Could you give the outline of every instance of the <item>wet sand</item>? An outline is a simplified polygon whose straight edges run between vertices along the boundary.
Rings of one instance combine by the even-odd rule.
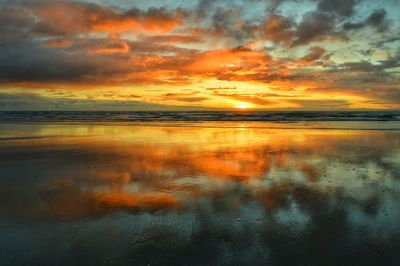
[[[2,265],[400,265],[400,130],[386,123],[374,122],[372,127],[367,123],[328,122],[295,124],[230,122],[186,123],[74,123],[0,123],[0,259]]]

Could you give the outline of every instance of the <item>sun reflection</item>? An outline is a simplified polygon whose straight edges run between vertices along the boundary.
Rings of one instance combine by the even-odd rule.
[[[251,123],[227,123],[222,127],[217,127],[211,122],[202,126],[173,126],[137,125],[133,126],[119,125],[80,125],[56,127],[52,126],[40,126],[36,134],[44,136],[62,135],[75,137],[26,139],[16,141],[15,145],[22,145],[26,152],[43,152],[44,160],[54,163],[54,167],[62,170],[55,177],[51,171],[37,174],[46,185],[40,189],[40,204],[34,202],[35,206],[29,206],[29,212],[33,209],[47,216],[71,219],[89,216],[104,215],[111,212],[123,210],[134,212],[154,212],[171,209],[184,209],[193,201],[210,196],[210,190],[223,197],[227,190],[238,186],[247,191],[261,204],[267,209],[279,208],[286,200],[291,188],[306,185],[320,194],[335,191],[337,187],[352,194],[367,182],[375,183],[381,178],[388,178],[392,174],[377,163],[372,163],[374,158],[385,158],[385,163],[396,169],[399,157],[392,147],[399,137],[397,133],[380,132],[361,130],[332,130],[293,128],[289,129],[273,128],[272,123],[263,123],[257,127]],[[7,163],[14,169],[14,157],[21,153],[19,146],[14,149],[0,149],[0,168],[4,170]],[[46,155],[49,146],[58,147],[59,156]],[[353,143],[357,143],[361,150],[347,152]],[[11,195],[20,195],[19,188],[15,187]],[[16,174],[24,176],[28,170],[24,170]],[[5,193],[1,188],[6,186],[0,186],[1,196]],[[88,133],[95,138],[88,139]],[[4,150],[10,153],[5,156]],[[74,153],[69,153],[72,147]],[[241,199],[240,192],[237,197]],[[354,161],[356,154],[358,159]]]

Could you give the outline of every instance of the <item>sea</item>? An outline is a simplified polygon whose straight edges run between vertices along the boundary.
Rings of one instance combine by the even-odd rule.
[[[400,111],[270,112],[237,111],[215,112],[44,112],[0,112],[0,265],[253,265],[400,265]]]

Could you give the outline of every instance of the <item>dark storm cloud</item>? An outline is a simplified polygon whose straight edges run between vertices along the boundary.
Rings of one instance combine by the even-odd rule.
[[[30,25],[34,22],[34,18],[32,14],[26,9],[19,7],[12,7],[8,6],[2,7],[0,5],[0,44],[8,43],[12,42],[16,42],[29,32]]]
[[[44,48],[37,42],[27,40],[16,44],[0,47],[0,82],[7,82],[30,81],[41,81],[45,82],[58,81],[67,81],[72,82],[85,80],[93,82],[96,77],[125,73],[129,70],[123,70],[121,65],[115,63],[121,59],[114,57],[93,57],[87,56],[85,50],[74,50],[52,49]]]
[[[66,54],[51,50],[45,50],[40,48],[37,43],[27,41],[23,43],[0,47],[0,81],[4,82],[21,81],[40,81],[65,80],[76,79],[84,76],[91,68],[85,60],[78,56],[66,56]]]

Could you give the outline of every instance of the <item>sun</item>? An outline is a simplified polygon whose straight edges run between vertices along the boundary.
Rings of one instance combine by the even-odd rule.
[[[246,102],[238,102],[236,105],[237,108],[240,109],[246,109],[250,108],[250,104]]]

